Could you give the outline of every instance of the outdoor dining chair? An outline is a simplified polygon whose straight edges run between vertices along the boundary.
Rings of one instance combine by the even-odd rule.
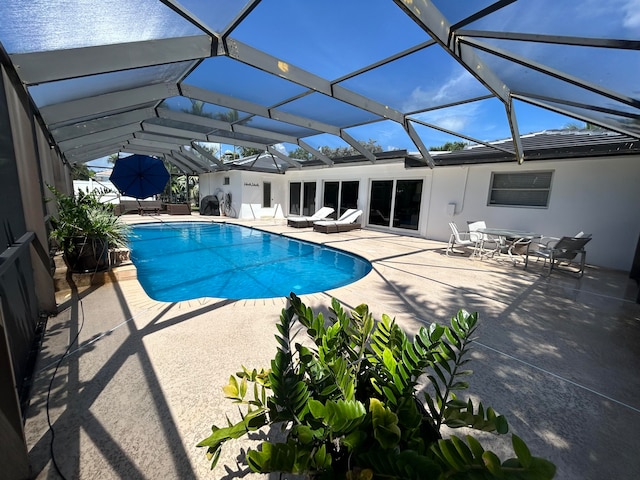
[[[524,267],[526,268],[528,264],[528,256],[535,256],[539,258],[543,258],[545,262],[545,267],[548,261],[548,276],[554,269],[563,270],[575,274],[579,277],[583,276],[585,267],[586,257],[585,245],[591,240],[591,235],[584,235],[580,237],[562,237],[555,243],[548,246],[540,246],[536,249],[532,249],[528,252]],[[575,264],[576,257],[579,257],[579,261]]]
[[[480,239],[479,242],[479,255],[491,255],[498,253],[498,255],[505,246],[504,239],[476,231],[487,228],[486,221],[472,221],[468,223],[468,229],[470,233],[476,232]]]
[[[447,246],[446,253],[447,257],[451,253],[456,253],[453,248],[457,245],[459,246],[473,248],[472,256],[476,256],[478,252],[479,244],[481,240],[481,234],[470,232],[459,232],[457,226],[454,222],[450,222],[449,225],[452,232]]]

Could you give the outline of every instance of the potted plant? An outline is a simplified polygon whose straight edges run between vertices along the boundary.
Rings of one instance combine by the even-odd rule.
[[[348,314],[334,298],[328,322],[322,314],[316,315],[292,292],[288,308],[283,309],[277,329],[278,348],[269,370],[251,370],[246,368],[232,376],[224,391],[226,397],[245,407],[239,422],[212,428],[212,434],[197,445],[207,448],[207,457],[216,465],[224,443],[267,426],[283,426],[286,433],[284,441],[263,441],[257,450],[248,450],[244,458],[254,472],[287,472],[319,479],[470,479],[502,478],[509,479],[549,479],[555,475],[555,466],[547,460],[532,456],[527,446],[519,437],[511,435],[515,457],[502,461],[470,434],[465,439],[452,435],[443,439],[441,427],[464,427],[503,434],[508,432],[508,421],[492,409],[457,397],[456,393],[469,387],[461,378],[472,373],[467,368],[469,347],[477,322],[477,315],[460,310],[451,320],[451,326],[432,325],[419,330],[412,341],[387,314],[376,322],[364,303]],[[305,341],[294,342],[304,331]],[[428,385],[419,388],[421,378]]]
[[[128,227],[115,215],[111,204],[101,202],[100,198],[110,189],[96,189],[90,192],[79,191],[76,195],[67,195],[50,186],[49,188],[55,196],[58,214],[51,219],[51,229],[48,235],[58,249],[62,250],[64,260],[69,270],[75,273],[103,271],[109,268],[109,248],[126,246]]]

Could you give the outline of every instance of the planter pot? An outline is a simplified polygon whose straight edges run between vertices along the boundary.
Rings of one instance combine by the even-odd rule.
[[[104,271],[109,268],[109,258],[108,241],[106,238],[84,237],[74,237],[65,242],[63,253],[63,257],[68,269],[73,273],[84,273]]]

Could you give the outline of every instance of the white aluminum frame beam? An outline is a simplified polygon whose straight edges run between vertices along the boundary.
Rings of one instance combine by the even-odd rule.
[[[74,148],[111,141],[113,139],[129,134],[133,134],[140,131],[140,123],[132,123],[123,125],[110,129],[63,141],[57,143],[58,146],[63,152]]]
[[[406,123],[405,129],[412,140],[416,145],[422,156],[424,163],[432,169],[434,168],[435,164],[433,159],[429,152],[428,148],[424,144],[421,139],[421,138],[409,120]]]
[[[50,51],[18,54],[10,55],[11,60],[17,67],[21,80],[27,85],[31,85],[129,69],[181,62],[200,60],[211,56],[211,37],[204,35],[152,40]]]
[[[119,126],[138,122],[139,123],[150,118],[155,118],[156,114],[154,108],[142,108],[140,109],[119,113],[85,121],[80,121],[76,123],[51,129],[50,132],[54,139],[59,142],[119,127]]]
[[[285,162],[297,168],[297,169],[301,169],[301,163],[285,155],[274,148],[269,146],[268,148],[267,146],[267,151],[271,154],[276,156]]]
[[[223,163],[220,159],[216,157],[195,142],[191,142],[191,147],[195,150],[206,159],[215,164],[219,167],[224,170],[229,170],[229,167]]]
[[[116,146],[121,145],[125,143],[129,140],[133,138],[133,134],[128,134],[118,137],[112,138],[107,141],[97,143],[93,144],[83,145],[82,146],[66,150],[60,152],[66,156],[82,154],[91,154],[95,151],[112,146]]]
[[[80,118],[89,117],[94,118],[115,111],[126,108],[133,109],[137,106],[148,103],[160,101],[173,96],[179,95],[178,85],[161,83],[133,89],[105,94],[51,105],[40,108],[40,112],[43,119],[49,125],[65,122]]]
[[[299,146],[320,160],[324,163],[330,166],[334,166],[334,161],[330,158],[304,141],[300,139],[297,143]]]
[[[210,168],[205,168],[195,160],[189,156],[185,154],[186,152],[182,150],[173,150],[169,155],[174,158],[186,165],[191,167],[193,172],[198,173],[206,173]]]
[[[177,121],[205,127],[211,128],[211,131],[216,130],[223,130],[232,131],[231,123],[220,120],[213,119],[183,112],[174,111],[164,108],[157,108],[156,110],[159,118]]]
[[[359,152],[372,163],[376,163],[376,159],[375,155],[364,147],[354,138],[345,131],[341,129],[340,133],[340,137],[353,147],[353,148]]]
[[[197,173],[190,167],[178,159],[177,159],[169,153],[166,153],[161,155],[163,159],[170,163],[176,167],[185,175],[197,175]]]
[[[201,168],[206,171],[211,171],[212,165],[206,161],[205,157],[200,157],[191,150],[192,146],[191,145],[185,146],[180,147],[179,151],[181,155],[192,162],[197,165]]]
[[[447,52],[472,74],[475,78],[488,88],[494,95],[502,101],[505,107],[512,135],[516,157],[520,164],[524,159],[524,154],[520,138],[517,121],[513,110],[509,87],[483,62],[472,48],[460,44],[456,32],[452,30],[450,25],[446,18],[430,0],[392,0],[402,9],[420,26]]]

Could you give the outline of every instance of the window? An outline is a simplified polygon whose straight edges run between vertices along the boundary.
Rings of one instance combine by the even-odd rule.
[[[535,207],[547,207],[548,205],[553,171],[543,171],[541,172],[503,173],[492,173],[491,186],[488,205],[514,206]]]
[[[229,185],[230,183],[230,177],[224,177],[224,179],[223,184],[225,185]]]
[[[264,182],[263,185],[263,207],[268,208],[272,207],[271,206],[271,183],[269,182]]]

